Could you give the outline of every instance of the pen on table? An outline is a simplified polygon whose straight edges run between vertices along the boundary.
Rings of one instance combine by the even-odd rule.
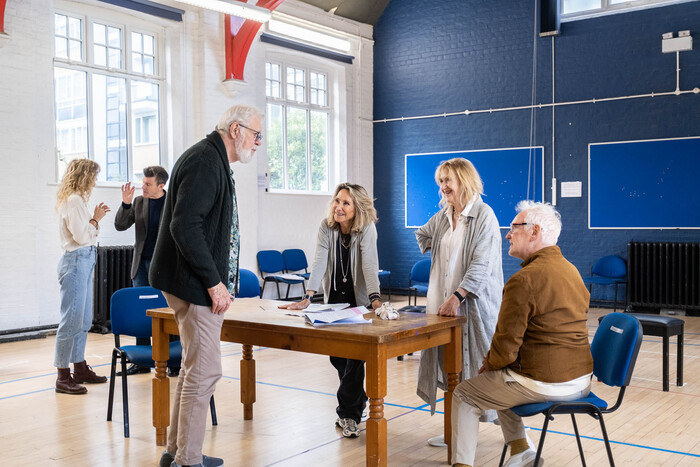
[[[265,311],[265,308],[262,306],[259,307],[264,311]]]

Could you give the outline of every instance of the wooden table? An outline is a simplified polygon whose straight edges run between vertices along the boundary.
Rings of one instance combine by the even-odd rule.
[[[244,406],[244,420],[253,419],[253,404],[255,400],[255,362],[253,358],[253,345],[362,360],[366,361],[366,392],[369,399],[369,417],[366,423],[366,466],[387,466],[387,422],[384,416],[384,398],[387,393],[387,359],[445,344],[445,367],[448,374],[448,383],[444,401],[444,433],[448,448],[448,463],[450,463],[451,413],[452,392],[459,382],[462,360],[462,324],[467,320],[463,317],[442,317],[417,313],[402,313],[399,320],[386,321],[369,314],[364,317],[373,318],[372,324],[360,324],[313,327],[305,323],[303,318],[286,315],[287,311],[277,309],[277,301],[254,299],[236,299],[225,315],[220,340],[243,344],[243,349],[240,367],[241,401]],[[166,369],[169,352],[169,335],[179,333],[171,308],[150,309],[147,314],[152,317],[153,341],[153,357],[157,368],[153,382],[153,424],[156,429],[156,445],[165,445],[170,416],[169,385]]]

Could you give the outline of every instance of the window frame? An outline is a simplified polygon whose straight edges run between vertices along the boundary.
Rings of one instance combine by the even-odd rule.
[[[561,22],[573,21],[586,19],[646,9],[666,6],[676,4],[684,3],[697,0],[629,0],[615,4],[612,4],[610,0],[599,0],[601,6],[597,8],[575,12],[567,13],[561,13],[560,18]],[[564,0],[559,0],[559,11],[564,12]]]
[[[268,51],[263,61],[263,68],[269,63],[280,67],[280,80],[281,97],[268,96],[264,90],[265,105],[266,111],[269,104],[282,105],[283,126],[282,130],[283,148],[283,155],[282,168],[284,180],[284,188],[273,188],[269,184],[267,192],[275,194],[327,195],[332,194],[337,182],[337,168],[340,163],[340,156],[337,152],[335,142],[339,139],[337,122],[338,114],[338,102],[334,93],[334,85],[337,81],[337,68],[334,64],[318,59],[298,55],[286,56]],[[287,124],[286,119],[287,111],[289,107],[296,108],[303,108],[306,113],[306,132],[307,136],[306,159],[306,170],[307,190],[289,189],[288,158],[286,145],[287,137]],[[327,117],[327,182],[328,186],[327,190],[313,190],[312,169],[312,156],[308,136],[311,132],[311,114],[314,110],[326,113]],[[287,98],[287,67],[295,68],[304,70],[305,77],[304,92],[304,101],[300,102]],[[311,73],[324,75],[326,83],[326,105],[311,104]],[[267,76],[263,72],[263,79],[267,80]]]
[[[134,163],[135,148],[141,144],[136,142],[135,117],[132,99],[132,82],[137,81],[158,85],[158,108],[156,116],[159,125],[157,129],[159,149],[158,154],[158,164],[165,165],[167,159],[166,136],[167,123],[164,119],[166,112],[167,95],[164,69],[165,47],[165,28],[162,21],[148,17],[151,21],[140,19],[100,6],[82,5],[80,12],[65,4],[57,2],[51,13],[81,20],[82,44],[82,60],[56,57],[55,41],[56,33],[54,20],[52,24],[52,49],[53,69],[59,68],[86,73],[86,109],[87,157],[94,160],[95,140],[94,117],[94,101],[93,78],[95,74],[125,80],[126,122],[126,155],[127,161],[126,180],[120,181],[98,180],[97,186],[120,186],[124,183],[138,181],[138,176],[135,172]],[[94,24],[119,28],[121,32],[121,48],[122,54],[121,69],[95,64],[93,30]],[[131,38],[132,32],[154,37],[154,60],[153,75],[134,71],[132,65],[132,47]],[[54,126],[54,146],[57,154],[54,160],[56,171],[56,180],[60,181],[61,172],[60,161],[58,157],[59,145],[57,134],[56,91],[55,86],[53,90]]]

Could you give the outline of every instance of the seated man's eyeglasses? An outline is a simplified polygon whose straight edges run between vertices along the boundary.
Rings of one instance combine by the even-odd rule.
[[[255,142],[262,141],[263,137],[263,136],[261,131],[257,131],[242,124],[238,123],[239,126],[248,130],[254,133],[255,135]]]
[[[510,226],[510,232],[512,232],[514,231],[516,227],[521,226],[530,225],[534,225],[531,223],[524,222],[522,223],[512,223]]]

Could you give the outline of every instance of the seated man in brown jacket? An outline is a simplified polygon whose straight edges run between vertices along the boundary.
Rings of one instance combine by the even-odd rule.
[[[508,409],[521,404],[557,400],[565,401],[584,397],[589,393],[593,364],[586,324],[589,301],[589,293],[575,267],[563,257],[556,244],[561,228],[560,214],[550,204],[521,201],[516,208],[518,212],[506,237],[510,244],[509,255],[523,260],[521,269],[506,282],[496,328],[491,345],[477,376],[459,384],[455,390],[452,405],[452,460],[456,466],[473,466],[478,439],[479,417],[483,410],[497,409],[505,442],[510,443],[511,455],[505,466],[532,466],[536,453],[526,434],[521,418]]]

